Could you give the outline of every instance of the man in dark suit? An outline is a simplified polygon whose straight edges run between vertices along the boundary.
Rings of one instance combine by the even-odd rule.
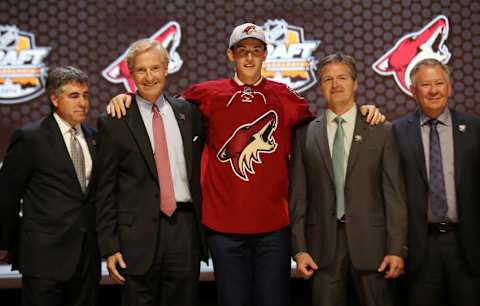
[[[72,67],[59,67],[48,73],[46,89],[53,111],[48,117],[24,126],[14,132],[0,174],[2,223],[8,240],[6,244],[14,269],[18,268],[23,275],[22,282],[22,305],[95,305],[100,275],[100,263],[95,234],[94,175],[96,131],[82,123],[86,118],[89,106],[88,77],[84,72]],[[22,210],[22,219],[18,216]]]
[[[397,137],[400,149],[402,166],[406,183],[408,215],[409,222],[408,235],[409,253],[408,251],[407,275],[410,305],[438,305],[447,299],[451,305],[480,305],[480,243],[480,119],[472,115],[455,111],[447,106],[452,87],[449,70],[447,66],[433,59],[428,59],[420,62],[413,68],[410,75],[412,82],[410,89],[419,106],[417,111],[394,122],[394,131]]]
[[[370,127],[358,112],[354,97],[357,86],[354,58],[340,54],[333,54],[322,59],[319,66],[321,91],[327,103],[327,109],[323,115],[308,124],[297,129],[293,146],[289,200],[292,226],[292,251],[297,264],[297,271],[306,279],[310,278],[313,305],[332,306],[347,305],[348,288],[352,284],[355,288],[362,305],[393,305],[393,298],[388,280],[402,274],[406,249],[407,220],[404,188],[397,145],[389,122]]]
[[[182,100],[177,100],[162,93],[167,75],[168,53],[159,42],[152,40],[140,40],[132,45],[127,54],[127,65],[138,89],[131,107],[124,118],[119,120],[103,116],[99,121],[97,217],[97,226],[101,256],[107,257],[107,266],[111,277],[119,283],[125,284],[123,301],[129,305],[195,305],[200,267],[200,259],[207,260],[207,252],[201,225],[200,157],[203,146],[203,134],[201,116],[195,106]]]

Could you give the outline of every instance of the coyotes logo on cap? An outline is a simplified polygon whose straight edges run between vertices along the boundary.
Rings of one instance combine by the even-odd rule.
[[[302,28],[290,25],[284,20],[268,20],[263,26],[268,42],[268,55],[263,65],[262,71],[262,75],[271,80],[283,83],[295,90],[299,92],[303,92],[313,86],[317,81],[315,74],[317,60],[312,55],[313,51],[317,49],[321,42],[320,40],[315,40],[309,41],[304,39],[304,32]]]
[[[275,111],[268,111],[253,122],[238,127],[231,137],[225,143],[217,154],[217,158],[222,162],[230,162],[231,167],[236,176],[245,181],[249,181],[247,172],[254,174],[253,162],[261,164],[260,153],[271,153],[275,151],[277,144],[272,134],[276,130],[278,117]]]
[[[33,34],[19,30],[16,26],[0,25],[0,103],[10,104],[28,101],[42,94],[45,90],[45,79],[48,68],[43,61],[50,51],[51,47],[36,47],[35,42],[35,38]]]
[[[183,61],[175,49],[180,45],[181,34],[181,30],[180,26],[177,22],[173,21],[168,23],[149,38],[160,42],[169,54],[168,74],[175,73],[182,67]],[[113,83],[123,83],[127,91],[134,92],[137,90],[133,79],[128,69],[126,61],[126,57],[129,47],[125,52],[111,64],[107,68],[102,71],[102,75],[109,81]]]
[[[252,30],[255,30],[255,26],[251,25],[247,26],[243,31],[243,33],[249,34]]]
[[[418,32],[410,33],[399,39],[396,45],[371,66],[378,74],[386,76],[393,75],[396,82],[402,91],[411,96],[409,88],[411,84],[410,72],[417,63],[424,59],[431,58],[435,59],[445,64],[449,61],[451,54],[444,42],[448,38],[449,28],[448,19],[443,14],[434,19]]]

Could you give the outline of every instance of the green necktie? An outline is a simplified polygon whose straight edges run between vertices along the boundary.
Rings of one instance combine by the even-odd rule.
[[[335,119],[337,123],[337,128],[334,140],[332,157],[333,165],[334,178],[336,198],[337,208],[337,218],[340,219],[344,216],[345,212],[344,202],[344,158],[345,154],[344,141],[344,135],[342,125],[344,119],[338,115]]]

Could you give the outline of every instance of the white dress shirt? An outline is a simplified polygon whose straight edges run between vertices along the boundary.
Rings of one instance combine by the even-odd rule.
[[[92,159],[88,147],[87,143],[80,124],[76,124],[75,129],[80,132],[77,134],[77,138],[81,146],[85,162],[86,186],[88,186],[90,180],[90,176],[92,171]],[[53,115],[60,129],[62,135],[69,154],[71,158],[71,146],[70,148],[71,140],[71,134],[70,129],[71,131],[72,126],[62,118],[54,111]]]
[[[176,202],[192,202],[188,181],[183,143],[179,127],[172,108],[170,104],[166,102],[162,94],[155,103],[158,108],[164,124],[170,166],[173,184]],[[144,99],[137,94],[136,97],[141,115],[151,143],[152,151],[154,153],[154,140],[152,124],[153,116],[152,103]]]

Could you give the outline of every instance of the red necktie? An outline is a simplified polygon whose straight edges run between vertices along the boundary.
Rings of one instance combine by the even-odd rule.
[[[158,110],[158,108],[155,104],[151,107],[154,113],[152,123],[154,142],[155,154],[154,154],[160,188],[160,210],[168,216],[170,217],[174,212],[176,208],[176,200],[175,200],[173,184],[170,167],[167,144],[164,126],[162,118]]]

